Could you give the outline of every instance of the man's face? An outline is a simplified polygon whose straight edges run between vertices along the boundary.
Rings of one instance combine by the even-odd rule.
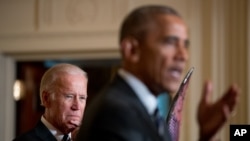
[[[47,115],[50,117],[45,117],[49,119],[50,119],[53,125],[57,128],[63,132],[70,132],[80,125],[83,115],[86,103],[87,93],[87,80],[84,76],[74,75],[64,74],[59,76],[61,77],[57,79],[55,83],[55,90],[54,95],[50,96],[49,104],[50,105],[45,108],[47,109],[49,114]]]
[[[182,74],[185,68],[188,58],[188,51],[187,49],[188,45],[188,41],[187,28],[185,24],[182,19],[176,16],[170,15],[161,15],[156,18],[156,22],[148,27],[149,29],[145,36],[144,40],[139,43],[140,51],[140,59],[138,64],[141,76],[141,78],[143,81],[153,93],[158,94],[162,92],[166,92],[170,93],[176,92],[180,84],[182,78]]]

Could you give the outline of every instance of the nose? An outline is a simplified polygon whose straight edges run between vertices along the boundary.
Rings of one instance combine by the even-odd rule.
[[[186,61],[189,59],[188,49],[186,45],[183,43],[179,43],[176,51],[176,59],[180,60],[185,62]]]
[[[72,110],[79,110],[80,108],[80,102],[78,98],[76,96],[73,101],[73,103],[71,107]]]

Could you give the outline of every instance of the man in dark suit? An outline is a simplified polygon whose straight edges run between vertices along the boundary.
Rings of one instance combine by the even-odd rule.
[[[42,78],[40,86],[40,95],[41,103],[45,108],[45,112],[38,123],[35,128],[26,133],[23,134],[15,139],[13,141],[68,141],[74,138],[74,134],[77,130],[81,123],[81,122],[85,107],[87,95],[87,81],[88,83],[87,75],[82,69],[76,66],[69,64],[58,64],[46,71]]]
[[[157,102],[156,97],[160,94],[164,92],[171,94],[175,93],[179,87],[182,76],[188,60],[188,39],[187,26],[178,13],[170,7],[153,5],[154,6],[142,6],[132,11],[125,19],[122,24],[120,34],[120,48],[122,59],[122,65],[112,83],[106,88],[87,106],[84,120],[77,137],[77,141],[170,141],[169,134],[166,130],[161,134],[154,122],[155,114],[157,110]],[[203,141],[212,140],[214,135],[223,125],[234,108],[236,104],[238,94],[238,90],[237,86],[231,86],[226,94],[220,99],[214,103],[209,103],[207,98],[211,91],[211,83],[207,82],[204,87],[203,96],[200,103],[198,113],[198,118],[200,130],[200,134],[199,139]]]

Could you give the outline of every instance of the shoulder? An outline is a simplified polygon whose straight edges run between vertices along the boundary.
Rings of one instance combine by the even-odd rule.
[[[22,134],[14,139],[13,141],[39,141],[39,138],[36,136],[35,131],[33,128],[32,130],[31,130],[27,132]]]
[[[37,125],[34,128],[27,132],[22,134],[14,139],[13,141],[56,141],[55,137],[53,136],[44,124],[40,121],[39,121]]]

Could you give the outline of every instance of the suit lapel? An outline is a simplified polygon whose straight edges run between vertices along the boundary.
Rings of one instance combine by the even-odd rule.
[[[35,131],[36,135],[42,140],[45,141],[57,141],[56,139],[51,133],[45,125],[40,121],[39,121],[35,129]]]
[[[141,119],[144,125],[148,127],[144,128],[147,130],[148,134],[149,135],[153,135],[156,140],[159,140],[159,135],[156,127],[154,123],[153,122],[151,114],[150,116],[149,114],[144,106],[135,93],[131,87],[118,75],[117,75],[115,79],[113,84],[115,85],[114,87],[119,89],[123,94],[124,96],[129,97],[132,108],[136,111],[138,118]]]

